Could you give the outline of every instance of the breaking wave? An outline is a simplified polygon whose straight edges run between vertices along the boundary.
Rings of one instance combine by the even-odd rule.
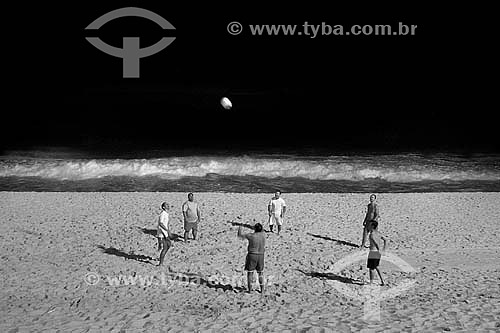
[[[211,174],[226,176],[252,176],[270,178],[302,178],[312,180],[328,180],[351,181],[378,180],[401,183],[427,181],[500,181],[500,158],[487,158],[471,159],[453,156],[440,156],[404,155],[344,156],[312,157],[290,156],[265,157],[253,156],[198,156],[145,159],[125,159],[45,158],[0,158],[0,177],[36,177],[61,180],[76,180],[97,179],[105,177],[139,177],[152,176],[164,179],[180,179],[184,177],[204,177]]]

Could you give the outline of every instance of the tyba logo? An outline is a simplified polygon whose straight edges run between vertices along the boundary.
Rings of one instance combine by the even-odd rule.
[[[140,74],[139,69],[139,59],[158,53],[173,42],[176,37],[164,37],[155,44],[144,48],[140,48],[140,38],[136,37],[123,37],[123,48],[117,48],[105,43],[97,37],[86,37],[87,40],[98,49],[110,55],[123,59],[123,78],[139,78]],[[140,17],[148,19],[156,23],[162,28],[166,30],[171,29],[175,30],[175,27],[162,17],[150,11],[144,9],[133,7],[126,7],[109,12],[100,17],[87,26],[85,30],[97,30],[106,23],[115,19],[123,17]]]
[[[380,301],[386,299],[394,298],[403,293],[415,285],[416,281],[412,279],[406,279],[390,289],[385,290],[381,290],[380,286],[372,285],[364,285],[362,290],[356,290],[337,280],[332,280],[326,281],[340,292],[351,299],[359,300],[364,302],[364,321],[380,321]],[[350,265],[363,260],[366,260],[368,251],[355,251],[357,252],[341,259],[336,262],[329,272],[339,276],[341,271]],[[382,257],[382,259],[396,266],[406,273],[416,273],[416,270],[408,263],[393,253],[385,252]]]

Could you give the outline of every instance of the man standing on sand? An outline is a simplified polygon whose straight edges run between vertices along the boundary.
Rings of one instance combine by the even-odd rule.
[[[378,221],[370,221],[370,231],[368,236],[370,245],[369,246],[370,250],[368,255],[367,266],[369,270],[370,284],[372,284],[373,280],[374,270],[376,270],[380,279],[382,287],[384,284],[384,282],[378,267],[380,262],[381,257],[386,248],[386,238],[379,233],[377,229],[378,225]],[[380,249],[381,241],[382,240],[384,244],[382,250]]]
[[[270,228],[271,232],[274,232],[273,229],[274,224],[277,224],[278,228],[278,235],[280,234],[282,226],[283,220],[286,210],[286,205],[285,201],[281,197],[281,191],[277,190],[274,197],[270,201],[268,205],[269,223]]]
[[[164,261],[164,257],[171,246],[171,240],[170,242],[171,237],[169,227],[169,215],[167,211],[168,210],[168,206],[166,202],[163,202],[161,206],[162,211],[161,212],[158,219],[158,227],[157,231],[158,245],[158,251],[161,251],[160,255],[159,264],[158,266],[162,266]]]
[[[262,225],[259,223],[254,224],[254,233],[242,234],[242,227],[239,225],[237,237],[249,240],[248,247],[248,252],[246,258],[245,265],[245,269],[247,272],[247,281],[248,291],[250,294],[252,285],[253,275],[255,270],[257,271],[261,294],[262,292],[263,294],[265,289],[263,272],[264,266],[265,235],[264,234]]]
[[[370,202],[367,206],[367,210],[364,221],[363,222],[363,233],[362,242],[360,246],[361,249],[365,246],[366,238],[369,232],[369,227],[370,221],[374,221],[378,222],[379,218],[379,212],[378,207],[376,201],[376,195],[371,193],[370,198]]]
[[[198,224],[201,220],[201,215],[198,203],[194,201],[194,197],[193,193],[188,193],[188,199],[182,206],[182,210],[184,221],[184,227],[185,231],[184,236],[184,241],[187,242],[190,230],[192,230],[193,240],[196,240],[198,227]]]

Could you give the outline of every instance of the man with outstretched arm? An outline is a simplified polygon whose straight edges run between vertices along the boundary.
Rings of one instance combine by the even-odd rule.
[[[257,271],[260,288],[260,292],[263,293],[265,289],[263,272],[264,268],[265,237],[261,223],[256,223],[254,227],[254,233],[243,234],[242,231],[241,226],[239,226],[237,236],[242,239],[247,239],[249,243],[248,244],[248,252],[246,258],[245,265],[245,269],[247,272],[247,282],[248,290],[249,294],[251,291],[253,272]]]

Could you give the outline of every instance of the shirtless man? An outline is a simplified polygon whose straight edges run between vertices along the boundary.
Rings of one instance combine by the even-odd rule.
[[[184,236],[184,241],[187,242],[190,230],[192,230],[193,240],[196,240],[198,228],[198,224],[201,220],[201,215],[198,203],[194,201],[194,197],[193,193],[188,193],[188,199],[182,206],[182,210],[184,221],[184,227],[185,231]]]
[[[241,225],[238,229],[237,237],[248,240],[248,252],[246,258],[245,265],[245,269],[247,272],[247,279],[248,291],[250,294],[251,290],[253,273],[256,269],[258,277],[261,293],[264,293],[265,288],[263,272],[264,266],[265,235],[264,234],[262,225],[260,223],[256,223],[254,227],[254,233],[243,234],[242,232]]]
[[[379,218],[379,214],[378,207],[376,201],[376,195],[371,193],[370,198],[370,202],[367,206],[367,210],[364,221],[363,222],[363,233],[362,242],[360,246],[361,249],[365,246],[366,238],[369,232],[369,225],[370,221],[374,221],[378,222]]]
[[[374,270],[376,270],[380,279],[382,287],[384,284],[384,282],[378,267],[380,262],[381,257],[386,248],[386,238],[379,233],[377,229],[378,225],[378,221],[370,221],[369,242],[369,246],[370,250],[368,255],[367,266],[369,270],[370,284],[372,284],[373,280]],[[383,241],[383,249],[380,248],[381,240]]]

